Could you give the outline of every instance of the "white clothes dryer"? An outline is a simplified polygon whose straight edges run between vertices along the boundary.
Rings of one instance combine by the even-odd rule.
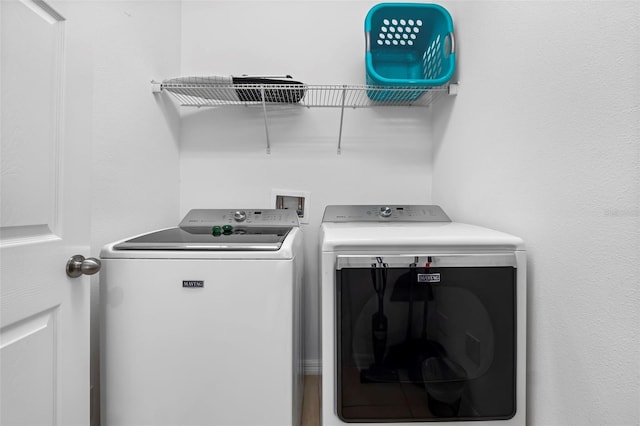
[[[320,231],[320,265],[322,344],[322,426],[334,426],[355,423],[363,425],[411,425],[442,422],[453,425],[490,425],[505,426],[526,425],[526,253],[521,238],[481,227],[452,222],[438,206],[370,206],[327,206]]]
[[[210,426],[300,425],[303,382],[302,359],[301,285],[303,264],[302,235],[295,212],[286,210],[191,210],[178,226],[141,235],[105,246],[102,251],[101,298],[101,425]]]

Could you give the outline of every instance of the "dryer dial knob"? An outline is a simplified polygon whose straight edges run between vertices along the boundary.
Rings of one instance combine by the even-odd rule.
[[[234,220],[238,222],[242,222],[246,220],[246,212],[244,211],[236,211],[234,214]]]
[[[380,216],[385,218],[390,217],[392,213],[392,209],[390,207],[386,206],[382,207],[381,206],[379,214]]]

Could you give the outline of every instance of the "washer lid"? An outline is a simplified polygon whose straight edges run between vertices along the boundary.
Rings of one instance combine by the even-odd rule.
[[[229,230],[214,234],[211,227],[176,227],[154,232],[130,239],[116,245],[114,250],[180,250],[203,251],[278,251],[292,227],[236,226]]]

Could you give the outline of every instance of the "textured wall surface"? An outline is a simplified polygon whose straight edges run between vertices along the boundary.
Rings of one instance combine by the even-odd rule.
[[[640,268],[640,73],[640,2],[446,2],[456,19],[459,53],[460,94],[455,101],[439,103],[434,122],[433,202],[441,204],[454,220],[479,224],[519,235],[526,241],[529,253],[528,419],[530,425],[640,425]]]

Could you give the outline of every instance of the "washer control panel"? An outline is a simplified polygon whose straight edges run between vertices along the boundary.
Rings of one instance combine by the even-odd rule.
[[[452,222],[449,218],[439,206],[433,205],[347,205],[335,206],[326,206],[323,218],[323,222]]]
[[[294,210],[276,209],[193,209],[183,218],[179,225],[180,228],[191,227],[220,227],[224,232],[223,228],[230,225],[257,226],[299,226],[298,217]]]

